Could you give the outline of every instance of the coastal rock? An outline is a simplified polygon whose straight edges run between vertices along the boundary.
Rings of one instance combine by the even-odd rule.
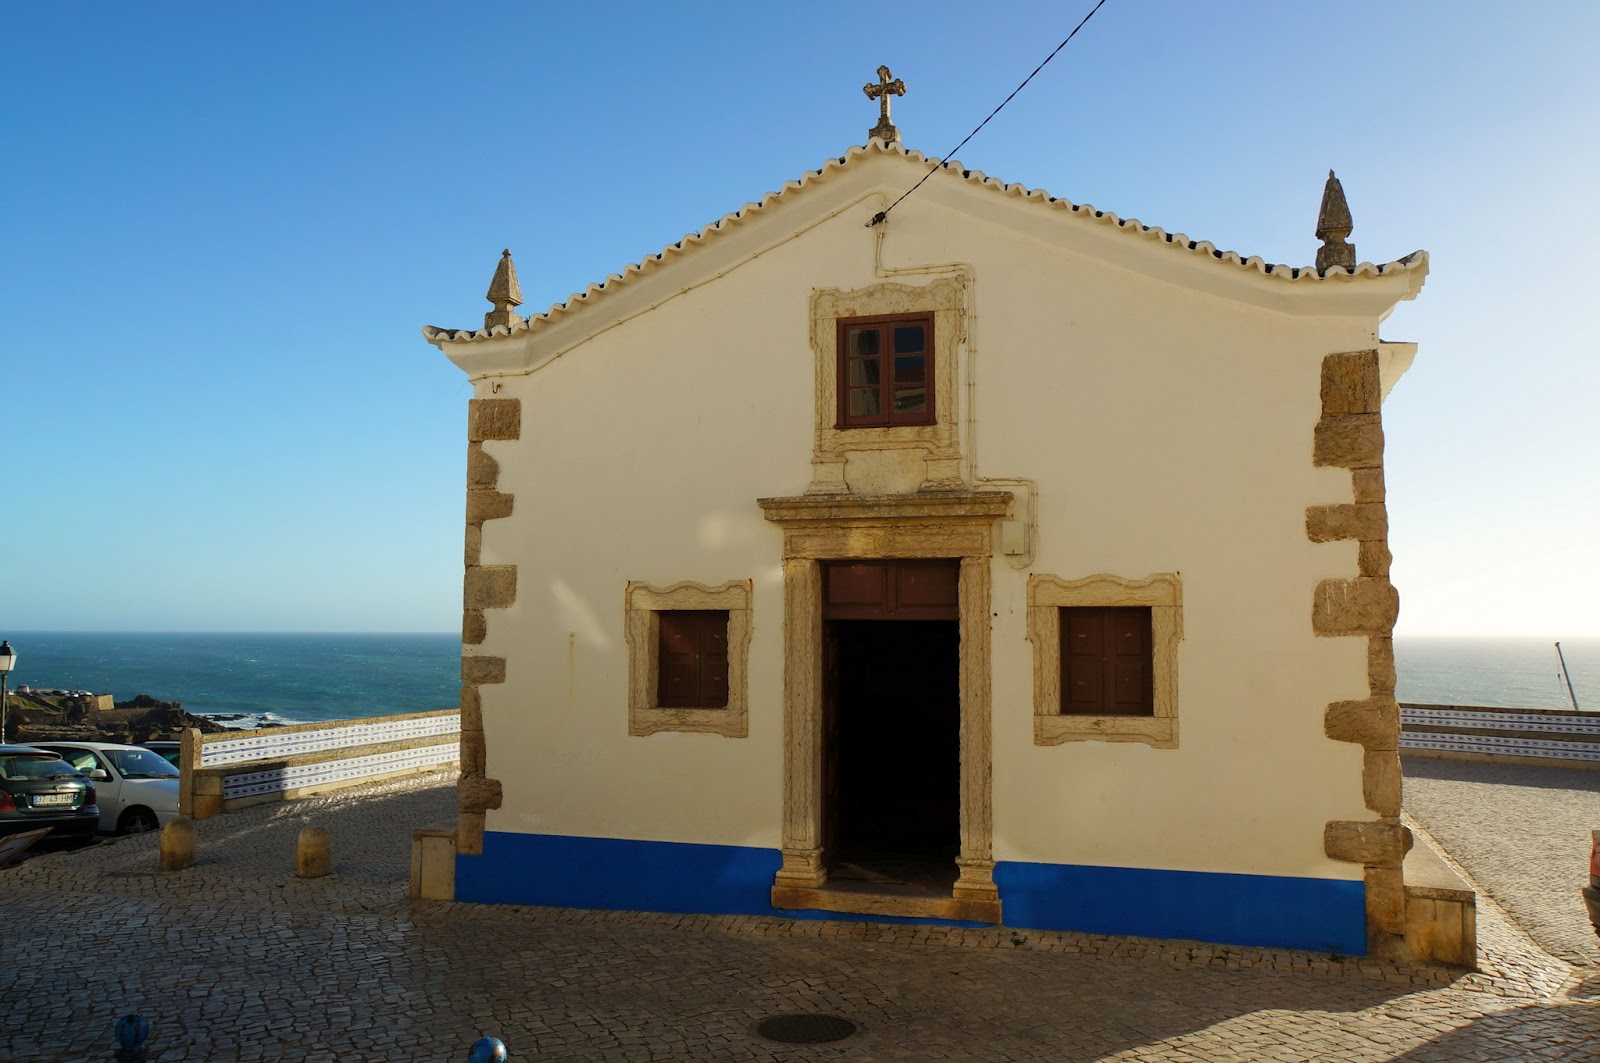
[[[207,734],[229,730],[219,722],[185,712],[179,702],[167,702],[142,694],[111,709],[100,709],[79,700],[35,697],[22,706],[12,702],[8,723],[9,738],[18,742],[67,741],[93,741],[136,744],[158,738],[177,737],[184,729],[193,728]]]
[[[114,703],[114,708],[119,709],[181,709],[181,703],[163,701],[142,693],[129,700]]]

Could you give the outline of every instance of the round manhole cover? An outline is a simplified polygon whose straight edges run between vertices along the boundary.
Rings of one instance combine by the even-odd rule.
[[[857,1031],[856,1024],[841,1017],[823,1014],[790,1014],[768,1018],[758,1024],[757,1033],[764,1038],[778,1042],[796,1044],[814,1044],[838,1041],[849,1037]]]

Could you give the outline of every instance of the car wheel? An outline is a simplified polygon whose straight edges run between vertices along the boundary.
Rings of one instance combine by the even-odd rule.
[[[127,810],[120,819],[118,828],[119,834],[128,835],[150,832],[158,829],[159,823],[154,813],[149,809],[140,807]]]

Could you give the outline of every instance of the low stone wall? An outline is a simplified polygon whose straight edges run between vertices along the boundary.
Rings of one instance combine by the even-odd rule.
[[[442,824],[432,827],[415,829],[413,833],[411,863],[410,896],[415,899],[440,900],[453,900],[455,895],[456,827],[450,824]]]
[[[183,732],[180,765],[180,812],[197,820],[254,804],[288,799],[459,763],[459,710],[451,710],[365,718],[329,724],[311,724],[206,734],[192,728]]]
[[[1600,770],[1600,713],[1554,710],[1402,703],[1400,749],[1402,755],[1509,763],[1538,764]]]
[[[1406,855],[1403,871],[1406,897],[1405,936],[1412,958],[1422,961],[1442,963],[1477,969],[1476,913],[1476,893],[1445,861],[1434,848],[1431,839],[1425,839]]]

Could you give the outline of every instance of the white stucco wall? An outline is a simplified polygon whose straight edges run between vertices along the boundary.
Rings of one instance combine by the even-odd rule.
[[[1296,284],[1227,265],[951,179],[933,180],[892,214],[881,252],[889,267],[965,264],[974,280],[962,379],[976,350],[972,392],[962,388],[963,444],[983,475],[1033,479],[1039,492],[1036,556],[1029,570],[993,561],[993,789],[996,859],[1355,879],[1362,870],[1323,855],[1322,828],[1329,819],[1364,819],[1360,748],[1324,738],[1322,716],[1329,701],[1365,697],[1366,639],[1312,636],[1311,594],[1319,579],[1355,574],[1355,543],[1311,544],[1303,530],[1306,506],[1351,501],[1349,472],[1310,464],[1323,355],[1375,346],[1378,317],[1406,288],[1389,277]],[[881,282],[869,217],[919,173],[902,159],[871,157],[545,329],[502,340],[443,345],[476,378],[474,396],[522,400],[521,440],[487,443],[516,513],[484,524],[482,563],[518,566],[517,604],[489,613],[488,640],[471,651],[508,659],[506,683],[481,687],[490,777],[501,780],[505,797],[488,830],[778,847],[782,812],[782,537],[754,500],[803,493],[811,479],[813,358],[808,332],[812,289],[855,289]],[[1133,742],[1034,746],[1031,646],[1025,638],[1027,574],[1143,576],[1172,570],[1182,574],[1185,637],[1179,654],[1179,748],[1164,751]],[[622,594],[628,581],[719,583],[754,580],[748,739],[692,734],[629,737]]]

